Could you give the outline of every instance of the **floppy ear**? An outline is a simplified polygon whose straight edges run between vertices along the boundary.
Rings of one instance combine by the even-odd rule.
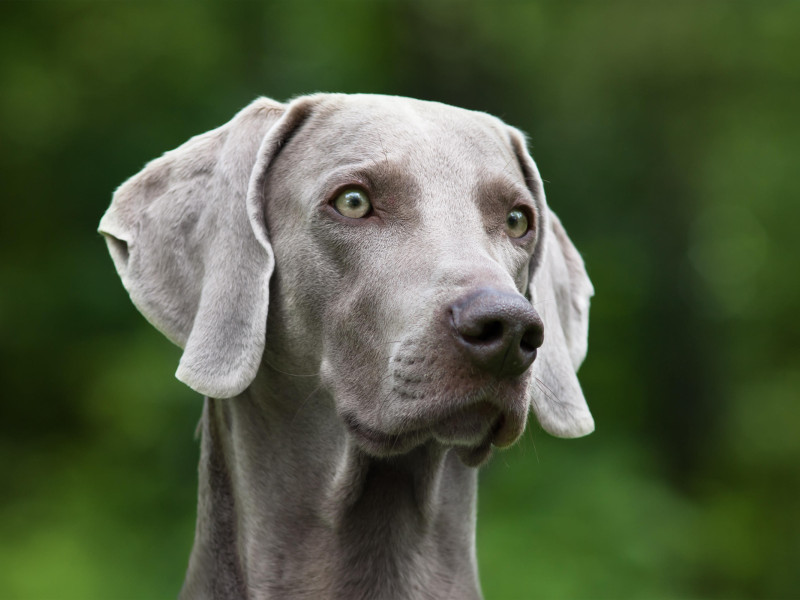
[[[199,393],[219,399],[238,395],[251,383],[260,365],[265,339],[270,278],[275,260],[268,239],[264,217],[263,202],[267,168],[280,145],[305,115],[307,104],[300,100],[288,107],[263,97],[242,110],[226,125],[196,137],[152,162],[118,189],[98,228],[104,235],[117,270],[134,304],[155,327],[184,350],[175,376]]]
[[[546,431],[554,436],[570,438],[583,436],[594,431],[594,422],[586,402],[576,374],[586,354],[588,342],[588,320],[590,299],[594,292],[580,255],[568,237],[559,219],[547,206],[538,169],[526,149],[523,136],[515,131],[512,135],[512,141],[523,169],[524,174],[538,206],[537,245],[530,265],[528,289],[531,301],[544,322],[544,341],[532,366],[533,376],[531,387],[532,406],[539,422]]]

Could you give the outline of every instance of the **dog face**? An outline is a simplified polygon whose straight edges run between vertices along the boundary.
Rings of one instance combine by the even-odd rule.
[[[527,184],[510,141],[511,131],[492,117],[440,105],[396,99],[343,96],[322,100],[296,130],[270,168],[265,195],[268,229],[276,259],[274,294],[280,297],[268,327],[267,354],[274,347],[319,349],[302,371],[318,369],[351,433],[373,454],[402,453],[432,437],[445,444],[459,445],[466,460],[482,459],[492,443],[506,445],[514,441],[524,428],[532,377],[530,368],[502,377],[503,364],[482,366],[472,359],[453,322],[453,311],[461,300],[482,291],[528,307],[530,321],[539,318],[525,297],[530,261],[540,237],[536,227],[543,211]],[[508,224],[509,215],[524,217],[514,230]],[[269,342],[273,330],[278,330],[280,342]]]
[[[233,396],[248,386],[264,358],[268,364],[319,375],[349,433],[368,453],[381,456],[402,453],[431,439],[457,448],[464,463],[479,464],[494,446],[511,445],[522,433],[531,403],[545,430],[567,437],[586,434],[594,427],[574,373],[585,355],[590,285],[580,258],[545,201],[541,180],[518,132],[491,116],[438,104],[385,96],[315,95],[284,105],[260,100],[222,128],[199,137],[153,163],[121,187],[101,225],[124,283],[147,318],[185,349],[178,376],[200,392],[217,397]]]

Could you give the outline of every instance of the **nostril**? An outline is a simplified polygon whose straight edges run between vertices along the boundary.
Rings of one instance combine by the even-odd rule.
[[[479,323],[473,329],[473,331],[464,331],[461,336],[470,343],[475,344],[487,344],[502,339],[504,331],[504,326],[502,322],[498,320],[493,320]]]
[[[543,329],[540,327],[529,327],[524,333],[520,341],[520,348],[525,352],[534,352],[543,344]]]

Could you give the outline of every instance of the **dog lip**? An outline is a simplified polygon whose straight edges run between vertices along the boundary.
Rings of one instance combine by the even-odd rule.
[[[474,447],[485,443],[487,439],[491,439],[498,426],[498,423],[504,419],[502,411],[495,405],[485,400],[482,400],[459,409],[436,421],[432,428],[434,436],[437,440],[450,445]]]
[[[476,447],[459,447],[454,449],[463,464],[469,467],[477,467],[486,462],[491,454],[492,452],[492,444],[490,440],[487,440]]]
[[[516,438],[516,426],[507,427],[509,420],[505,412],[486,399],[449,412],[442,417],[432,419],[429,425],[396,433],[389,433],[364,424],[352,413],[343,413],[341,417],[348,430],[369,453],[381,456],[401,454],[431,438],[446,446],[458,448],[460,454],[466,452],[486,457],[489,453],[478,450],[489,448],[493,445],[499,447],[510,445]]]
[[[416,438],[420,437],[424,430],[415,430],[398,433],[386,433],[363,424],[357,417],[350,413],[342,414],[342,419],[352,435],[362,442],[368,451],[377,455],[399,454],[411,449]]]

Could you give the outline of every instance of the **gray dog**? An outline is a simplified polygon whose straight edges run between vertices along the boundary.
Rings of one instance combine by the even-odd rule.
[[[434,103],[387,96],[318,94],[283,103],[260,98],[220,128],[196,137],[151,163],[119,188],[100,224],[118,272],[135,305],[154,326],[183,349],[176,377],[204,396],[197,529],[182,598],[379,599],[480,599],[475,552],[476,468],[497,447],[507,447],[521,437],[530,405],[544,430],[561,438],[590,434],[594,425],[575,373],[587,351],[589,298],[594,293],[581,259],[554,213],[546,205],[541,179],[519,131],[488,115]]]

